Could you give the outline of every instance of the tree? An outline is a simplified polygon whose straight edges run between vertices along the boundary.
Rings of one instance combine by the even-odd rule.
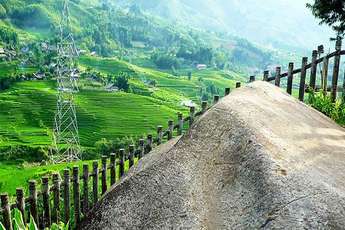
[[[118,77],[116,78],[116,82],[115,84],[119,89],[124,91],[127,92],[128,92],[129,88],[128,75],[125,73],[120,73]]]
[[[315,17],[321,19],[320,24],[326,24],[331,27],[338,33],[336,34],[340,36],[345,34],[345,1],[343,0],[314,0],[313,4],[308,3],[307,6],[312,12]]]

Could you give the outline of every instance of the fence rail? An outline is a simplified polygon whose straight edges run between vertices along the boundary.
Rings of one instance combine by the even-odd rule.
[[[207,100],[201,103],[201,110],[197,112],[195,107],[190,107],[189,116],[184,118],[182,113],[177,113],[177,121],[176,125],[172,119],[168,121],[166,130],[164,130],[162,125],[157,126],[157,132],[155,137],[151,134],[147,135],[146,140],[142,139],[139,140],[137,146],[133,145],[128,146],[128,152],[124,149],[120,149],[117,154],[112,152],[109,156],[102,156],[100,166],[98,161],[93,161],[91,172],[89,164],[83,164],[81,174],[78,166],[74,166],[72,170],[68,169],[64,170],[62,176],[58,173],[52,174],[51,178],[45,176],[41,178],[41,185],[39,190],[36,180],[30,180],[28,184],[29,195],[25,197],[24,188],[16,188],[16,200],[14,204],[10,204],[10,199],[8,194],[2,194],[1,197],[0,215],[7,230],[12,230],[12,226],[11,211],[16,208],[22,213],[25,224],[29,221],[31,215],[41,230],[50,227],[52,223],[57,223],[62,222],[67,223],[73,220],[75,228],[81,222],[82,216],[87,214],[99,200],[100,196],[105,194],[109,190],[109,186],[113,186],[117,182],[117,178],[122,178],[126,176],[125,165],[128,163],[129,168],[133,167],[135,158],[140,159],[151,151],[154,147],[162,144],[166,140],[172,140],[175,130],[177,135],[182,135],[186,126],[190,128],[197,117],[202,115],[209,109]],[[215,95],[212,104],[216,104],[219,100],[221,96]],[[230,88],[226,88],[224,94],[226,96],[230,94]],[[240,87],[241,83],[237,82],[236,87]]]
[[[322,57],[321,56],[323,53],[323,47],[322,45],[318,47],[318,50],[313,50],[312,55],[312,61],[308,64],[308,57],[303,57],[301,67],[302,68],[294,69],[294,63],[289,63],[288,71],[284,73],[281,73],[281,67],[277,67],[273,77],[269,77],[269,71],[264,72],[263,80],[269,82],[274,81],[275,85],[279,87],[282,79],[287,77],[287,93],[292,94],[292,91],[294,75],[300,74],[299,91],[298,96],[300,101],[304,101],[304,95],[306,91],[318,91],[322,90],[325,94],[330,91],[331,98],[332,102],[335,102],[338,92],[345,92],[345,75],[344,77],[342,86],[338,86],[339,78],[340,66],[340,62],[341,56],[345,55],[345,50],[341,50],[342,44],[342,39],[338,36],[335,47],[335,51],[326,55]],[[334,59],[332,76],[331,85],[328,84],[329,70],[329,64],[332,57]],[[318,67],[321,67],[321,75],[320,79],[321,85],[316,85],[317,81],[317,71]],[[307,73],[310,69],[310,77],[308,85],[307,82]]]

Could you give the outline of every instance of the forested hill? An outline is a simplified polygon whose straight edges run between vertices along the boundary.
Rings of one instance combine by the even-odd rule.
[[[145,48],[152,51],[148,56],[157,63],[160,68],[176,67],[179,63],[178,59],[182,59],[188,63],[203,63],[224,69],[229,66],[240,66],[240,68],[263,68],[272,63],[273,55],[269,52],[257,47],[246,40],[219,33],[210,33],[200,29],[187,26],[179,26],[153,13],[147,13],[144,6],[132,5],[127,8],[122,6],[123,1],[109,1],[108,5],[104,5],[97,0],[70,0],[70,7],[71,22],[76,40],[81,50],[93,51],[102,56],[116,56],[128,61],[138,58],[142,53],[136,53],[134,48]],[[4,44],[12,37],[16,37],[20,44],[25,44],[40,40],[53,40],[59,23],[62,1],[50,0],[0,0],[0,38]]]
[[[272,47],[280,49],[297,50],[312,49],[321,42],[327,43],[328,39],[332,34],[331,30],[326,27],[319,26],[310,11],[305,7],[308,0],[208,0],[118,0],[121,6],[138,5],[146,11],[170,19],[170,21],[184,23],[201,28],[219,31],[227,31],[232,34],[242,37],[268,47]]]

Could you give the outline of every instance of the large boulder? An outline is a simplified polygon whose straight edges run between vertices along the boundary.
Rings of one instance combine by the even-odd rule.
[[[345,130],[324,115],[286,94],[273,85],[263,82],[256,82],[231,93],[195,122],[191,130],[185,135],[157,148],[138,163],[121,182],[112,188],[89,214],[81,225],[83,229],[241,229],[344,229],[345,222]]]

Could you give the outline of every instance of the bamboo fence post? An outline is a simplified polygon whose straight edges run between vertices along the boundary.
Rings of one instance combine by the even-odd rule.
[[[308,61],[308,57],[303,57],[302,61],[301,74],[300,78],[299,95],[299,99],[300,101],[304,101],[305,88],[306,76],[306,66]]]
[[[110,178],[111,176],[110,181],[112,187],[116,182],[116,155],[115,153],[111,153],[110,158],[110,175],[111,173]]]
[[[236,88],[240,88],[241,86],[241,82],[236,82]]]
[[[219,95],[215,95],[214,98],[213,103],[216,104],[219,102],[220,98],[220,96]]]
[[[44,228],[49,228],[51,225],[51,221],[50,204],[49,187],[49,178],[47,177],[43,177],[42,180],[42,188],[43,206],[43,224]]]
[[[278,87],[280,87],[280,83],[281,71],[281,67],[276,67],[275,81],[275,85]]]
[[[317,62],[316,64],[318,52],[317,50],[313,50],[312,55],[312,64],[310,74],[310,86],[314,91],[316,87],[316,83],[317,67]]]
[[[293,78],[294,63],[292,62],[289,63],[288,71],[287,86],[287,93],[291,95],[292,95]]]
[[[37,200],[37,196],[36,181],[34,180],[30,180],[29,183],[29,190],[30,208],[30,213],[34,220],[37,225],[38,227],[39,225],[39,221],[38,223],[39,218],[38,217]]]
[[[337,53],[335,57],[334,58],[334,65],[333,70],[332,85],[331,98],[332,102],[334,102],[336,101],[337,93],[337,88],[339,75],[340,63],[341,56],[340,54],[342,43],[342,41],[340,37],[337,38],[337,39],[335,48]]]
[[[139,142],[139,159],[140,159],[144,156],[145,152],[145,150],[144,139],[140,139]]]
[[[190,108],[190,114],[189,127],[193,127],[192,126],[194,122],[195,116],[195,108],[196,107],[192,106]]]
[[[77,227],[80,222],[81,220],[80,205],[80,190],[79,173],[79,168],[78,166],[74,166],[73,169],[73,184],[74,202],[74,220]]]
[[[102,156],[102,162],[101,177],[102,191],[102,195],[106,193],[107,189],[107,156]]]
[[[208,102],[207,101],[203,101],[201,106],[202,108],[202,114],[204,114],[207,110]]]
[[[23,219],[24,224],[26,223],[25,210],[25,202],[24,189],[22,188],[17,188],[16,191],[16,201],[17,209],[21,212]]]
[[[159,125],[161,126],[157,126],[157,145],[160,145],[162,143],[163,135],[163,126]]]
[[[327,95],[328,81],[328,71],[329,61],[329,57],[328,59],[326,55],[323,59],[322,77],[322,84],[323,94],[326,95]]]
[[[9,198],[8,194],[1,194],[0,196],[1,202],[1,206],[3,210],[3,216],[4,226],[6,230],[13,230],[12,223],[11,211],[9,202]]]
[[[64,172],[64,180],[63,185],[64,189],[63,189],[64,207],[64,217],[65,223],[68,223],[70,219],[70,173],[69,169],[65,169]]]
[[[98,194],[99,178],[99,172],[98,163],[99,162],[95,161],[93,163],[93,204],[96,204],[98,201]]]
[[[171,140],[173,137],[174,123],[174,121],[173,120],[169,120],[168,123],[168,140]]]
[[[133,145],[129,145],[129,153],[128,157],[129,161],[129,168],[133,167],[134,165],[134,156],[135,146]]]
[[[89,165],[87,164],[83,164],[83,204],[82,206],[83,214],[86,215],[89,209],[89,186],[88,188],[89,182]]]
[[[264,70],[263,81],[266,81],[267,83],[269,76],[269,72],[267,69],[265,72]]]
[[[255,76],[250,76],[250,78],[249,82],[251,83],[255,81]]]
[[[58,173],[54,173],[53,176],[53,201],[52,218],[52,222],[55,223],[59,223],[60,219],[59,214],[60,216],[60,186],[61,188],[60,174]]]
[[[225,88],[225,94],[223,95],[228,96],[230,93],[231,89],[228,87],[229,88]]]
[[[123,177],[125,172],[124,167],[125,161],[124,157],[125,159],[125,151],[124,149],[120,149],[119,152],[120,161],[119,162],[119,174],[121,179]]]
[[[183,115],[180,111],[178,114],[178,133],[179,137],[181,134],[182,136],[184,123],[183,119]]]

